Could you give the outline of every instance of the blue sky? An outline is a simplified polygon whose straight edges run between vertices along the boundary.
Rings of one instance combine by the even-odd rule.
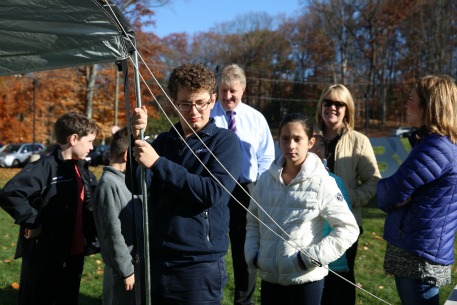
[[[282,13],[288,16],[294,16],[300,8],[299,0],[172,0],[172,4],[161,7],[155,8],[156,15],[152,18],[156,21],[156,26],[150,30],[160,37],[168,36],[168,34],[186,32],[191,35],[198,32],[205,32],[215,25],[223,22],[235,20],[237,16],[253,12],[265,12],[273,16]]]

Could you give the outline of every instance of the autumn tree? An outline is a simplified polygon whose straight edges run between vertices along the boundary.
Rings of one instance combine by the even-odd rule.
[[[96,119],[101,131],[99,138],[103,139],[111,136],[111,127],[115,124],[124,125],[126,116],[124,107],[117,107],[116,100],[124,101],[122,85],[116,91],[116,64],[109,64],[97,65],[31,73],[23,76],[24,81],[18,78],[12,77],[2,78],[2,85],[12,89],[3,91],[9,93],[3,97],[0,97],[0,102],[3,112],[3,117],[0,123],[2,127],[2,141],[31,141],[32,137],[31,126],[32,116],[31,105],[33,88],[32,79],[38,79],[38,90],[37,109],[35,117],[37,123],[36,132],[38,141],[46,143],[52,141],[52,128],[55,118],[64,112],[71,111],[78,111]],[[118,1],[125,11],[131,18],[135,32],[137,43],[146,64],[141,64],[139,68],[146,82],[152,83],[149,71],[159,64],[160,59],[157,55],[161,45],[158,37],[150,33],[145,33],[141,31],[143,25],[152,20],[142,18],[146,15],[153,16],[153,11],[145,5],[156,3],[162,5],[171,1]],[[133,85],[133,65],[129,62],[130,97],[131,107],[135,107],[135,91]],[[140,94],[145,97],[146,104],[151,102],[149,89],[142,87]],[[156,113],[152,108],[149,113],[153,118]],[[152,93],[158,93],[157,88],[153,88]],[[161,72],[155,72],[160,78]]]
[[[407,19],[399,28],[401,34],[404,41],[402,53],[399,54],[401,68],[408,77],[415,78],[422,76],[428,73],[446,73],[455,76],[457,57],[457,1],[435,0],[422,0],[415,3],[415,9],[408,15]]]
[[[30,73],[25,75],[9,76],[1,78],[1,83],[3,95],[0,98],[0,104],[2,108],[2,117],[0,123],[2,132],[1,136],[3,141],[10,142],[31,142],[33,139],[33,133],[35,132],[37,142],[44,143],[48,143],[52,141],[53,125],[56,117],[70,110],[82,112],[85,106],[81,103],[82,82],[74,68],[62,69]],[[36,85],[36,104],[34,110],[34,87]],[[35,120],[36,131],[33,130],[33,120]]]
[[[284,48],[289,49],[288,44],[276,33],[275,28],[279,19],[277,19],[265,13],[253,13],[245,15],[237,16],[235,20],[222,23],[212,28],[212,33],[206,36],[215,39],[211,43],[204,39],[209,48],[203,48],[209,56],[202,57],[206,64],[214,68],[216,72],[224,66],[228,64],[236,63],[245,69],[248,84],[243,98],[245,102],[256,107],[261,107],[270,101],[263,98],[271,95],[270,90],[274,90],[274,86],[264,81],[270,82],[275,79],[275,74],[269,72],[280,70],[279,66],[276,70],[273,66],[282,64],[282,59],[287,58],[289,51],[284,52]],[[201,35],[193,42],[193,50],[197,50]],[[213,51],[208,51],[211,46]]]
[[[361,109],[365,108],[366,122],[370,119],[367,106],[370,105],[373,113],[378,113],[377,119],[381,120],[381,126],[385,126],[387,106],[393,99],[389,92],[392,92],[392,86],[395,79],[396,71],[396,64],[395,59],[400,38],[398,27],[405,22],[409,12],[414,9],[415,1],[400,1],[390,0],[386,1],[374,0],[367,0],[357,4],[356,9],[358,16],[355,27],[350,29],[352,35],[355,39],[356,44],[354,53],[359,55],[353,61],[352,66],[356,68],[352,70],[357,73],[357,79],[361,80],[364,78],[367,80],[362,88],[359,88],[359,92],[366,100],[358,107]]]
[[[290,110],[299,110],[313,116],[315,107],[323,88],[334,79],[334,62],[336,54],[334,49],[333,40],[327,38],[322,25],[323,19],[316,13],[305,10],[301,14],[293,18],[286,19],[280,26],[278,31],[290,47],[289,59],[293,64],[289,73],[290,77],[290,81],[293,81],[291,98],[295,103],[301,105],[301,109],[297,107],[290,108]]]
[[[444,73],[456,77],[457,47],[457,2],[442,0],[321,0],[302,0],[302,12],[295,16],[270,16],[264,13],[253,13],[237,16],[232,20],[215,25],[209,31],[197,33],[191,36],[185,33],[174,33],[162,39],[151,33],[143,32],[144,25],[153,23],[154,5],[168,5],[170,0],[117,0],[118,4],[134,28],[140,58],[141,87],[140,97],[150,110],[151,119],[156,122],[156,133],[167,125],[162,112],[175,116],[173,107],[165,96],[168,76],[171,70],[185,62],[198,62],[207,65],[217,73],[226,64],[237,63],[245,69],[248,83],[243,100],[264,113],[270,123],[274,124],[285,112],[298,111],[312,115],[323,88],[330,83],[339,82],[347,85],[354,96],[359,124],[364,120],[366,128],[374,118],[382,127],[389,118],[400,122],[404,116],[403,105],[414,79],[429,73]],[[124,97],[122,80],[117,88],[116,66],[112,64],[95,65],[95,70],[83,67],[28,74],[22,78],[9,77],[1,78],[0,115],[1,140],[30,139],[31,133],[23,126],[31,126],[33,91],[32,79],[38,79],[37,127],[45,136],[39,141],[50,139],[52,120],[62,111],[74,110],[90,114],[100,125],[102,131],[101,138],[108,137],[112,126],[125,124]],[[133,87],[133,68],[129,60],[130,99],[131,107],[135,105],[135,91]],[[93,106],[88,106],[89,94]]]
[[[33,126],[32,118],[33,114],[31,90],[27,90],[28,88],[32,88],[32,79],[23,79],[20,77],[11,76],[9,77],[1,77],[0,82],[1,94],[0,113],[1,121],[0,119],[1,140],[7,143],[10,142],[16,143],[33,140],[27,134],[32,134],[31,128],[25,128],[22,126]]]
[[[140,32],[143,26],[153,24],[152,18],[154,15],[152,8],[166,5],[172,2],[172,0],[114,0],[114,2],[124,14],[130,22],[135,32]],[[92,118],[93,101],[95,86],[98,70],[98,65],[92,65],[85,67],[85,81],[86,85],[85,104],[85,113],[87,117]]]
[[[205,65],[217,72],[218,67],[220,66],[221,55],[221,48],[225,45],[224,43],[225,35],[218,33],[210,31],[211,32],[201,32],[194,35],[191,40],[189,48],[190,48],[190,56],[192,61],[204,64]]]

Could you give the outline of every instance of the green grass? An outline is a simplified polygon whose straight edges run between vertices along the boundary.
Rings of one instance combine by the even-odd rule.
[[[13,283],[19,283],[20,260],[13,260],[14,256],[17,239],[17,226],[14,225],[11,217],[2,210],[0,210],[0,225],[2,229],[0,237],[1,238],[0,265],[0,298],[4,304],[17,304],[17,291],[12,287]]]
[[[374,199],[363,210],[363,223],[364,233],[360,236],[355,266],[356,283],[364,289],[379,298],[391,304],[400,304],[396,291],[393,278],[388,277],[384,274],[383,267],[384,254],[386,243],[382,237],[385,214],[376,207],[376,200]],[[381,301],[378,301],[376,298],[361,290],[357,290],[357,296],[358,304],[385,304]]]
[[[383,269],[384,254],[386,243],[382,238],[385,214],[377,208],[375,197],[363,210],[364,222],[364,234],[360,236],[355,268],[356,284],[375,296],[385,301],[389,304],[400,304],[393,278],[385,275]],[[21,259],[13,260],[17,240],[18,226],[14,224],[12,218],[0,208],[0,225],[2,229],[0,235],[1,240],[0,245],[0,295],[1,305],[10,305],[17,304],[17,287],[13,288],[19,281]],[[103,261],[98,254],[86,258],[80,293],[80,305],[101,305]],[[226,257],[228,281],[224,291],[223,305],[233,304],[233,271],[230,250]],[[357,293],[357,304],[367,304],[371,305],[386,304],[358,288]],[[452,274],[452,284],[441,288],[441,298],[440,305],[444,303],[452,290],[457,284],[457,269],[453,265]],[[0,168],[0,190],[9,179],[6,169]],[[256,304],[260,304],[260,280],[258,283],[255,295]],[[102,167],[93,168],[97,177],[100,177]],[[405,141],[404,146],[408,148],[409,144]]]
[[[376,201],[372,200],[368,206],[364,208],[364,234],[360,236],[356,265],[356,283],[367,291],[391,304],[400,304],[396,291],[393,278],[386,276],[383,271],[384,252],[386,243],[382,238],[382,233],[384,222],[384,214],[376,206]],[[12,287],[13,283],[19,283],[20,259],[16,260],[13,259],[16,245],[18,228],[13,223],[12,218],[0,209],[0,226],[2,226],[0,260],[0,299],[2,305],[10,305],[17,304],[17,290]],[[101,300],[103,263],[99,254],[86,258],[80,293],[80,305],[101,305]],[[226,257],[228,282],[224,292],[223,305],[233,304],[233,272],[231,255],[229,251]],[[361,290],[357,290],[357,304],[386,304]],[[453,267],[452,285],[445,286],[441,290],[441,303],[442,305],[452,289],[457,283],[457,270]],[[256,304],[260,304],[260,285],[258,280],[255,297]]]
[[[10,305],[17,304],[18,291],[12,287],[19,282],[21,259],[13,260],[14,256],[18,234],[18,226],[14,224],[12,219],[4,210],[0,209],[0,225],[2,229],[1,240],[0,244],[2,249],[0,252],[0,295],[1,305]],[[84,272],[81,283],[80,296],[80,305],[101,305],[101,300],[103,272],[103,264],[99,253],[85,258]],[[233,274],[231,254],[230,251],[226,257],[228,278],[228,282],[224,294],[223,304],[228,305],[233,303]],[[255,297],[258,305],[260,302],[260,293],[258,288]]]
[[[228,281],[226,286],[225,286],[223,299],[222,302],[223,305],[229,305],[233,304],[234,292],[234,279],[232,263],[232,258],[231,251],[229,250],[225,260],[226,262],[226,266],[228,277]],[[257,283],[255,294],[254,296],[254,300],[256,304],[260,304],[260,278],[258,278]]]
[[[13,288],[19,281],[21,259],[13,260],[18,236],[18,226],[14,224],[12,219],[4,210],[0,210],[0,225],[2,229],[1,237],[0,266],[0,299],[2,305],[17,304],[17,300],[18,290]],[[84,272],[81,284],[81,295],[80,304],[85,305],[90,305],[101,304],[102,275],[103,266],[100,254],[86,257]]]

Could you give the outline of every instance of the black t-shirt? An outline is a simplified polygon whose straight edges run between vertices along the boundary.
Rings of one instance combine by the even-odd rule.
[[[334,137],[331,141],[327,143],[327,157],[326,155],[327,162],[327,166],[331,173],[334,173],[335,156],[335,152],[336,146],[341,136]]]

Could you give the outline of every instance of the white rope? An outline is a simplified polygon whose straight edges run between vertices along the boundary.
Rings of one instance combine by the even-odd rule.
[[[237,180],[226,168],[207,146],[197,133],[185,119],[176,106],[172,101],[152,72],[141,55],[138,51],[135,44],[131,41],[129,36],[119,21],[109,5],[108,5],[114,17],[118,22],[123,32],[137,53],[142,62],[145,66],[150,75],[158,86],[169,102],[178,114],[188,126],[192,132],[228,174],[236,183],[250,198],[251,202],[255,203],[260,210],[270,219],[289,240],[287,240],[282,236],[271,228],[257,217],[236,198],[213,174],[199,158],[186,141],[184,137],[180,134],[167,114],[159,102],[141,73],[139,68],[131,57],[130,55],[129,58],[137,70],[142,81],[150,93],[157,105],[163,113],[173,128],[195,157],[208,172],[213,179],[238,203],[242,207],[260,223],[277,236],[292,247],[306,256],[317,266],[326,269],[355,287],[363,291],[373,297],[387,304],[391,304],[375,295],[351,282],[332,270],[320,263],[303,249],[298,242],[293,239],[261,206],[241,185]]]

